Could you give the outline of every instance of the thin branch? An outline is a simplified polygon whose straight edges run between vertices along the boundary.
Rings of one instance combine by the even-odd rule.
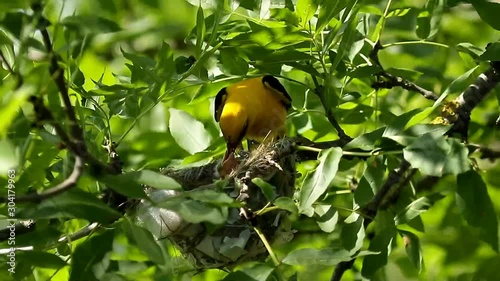
[[[352,140],[352,138],[346,134],[344,130],[341,127],[337,120],[335,119],[331,106],[328,105],[324,91],[324,87],[320,85],[316,77],[312,75],[311,76],[311,77],[315,86],[314,93],[319,97],[322,104],[324,108],[326,117],[335,129],[337,132],[341,142],[343,143],[342,146],[346,144]]]
[[[24,220],[26,221],[21,221],[5,228],[0,230],[0,242],[2,242],[8,240],[9,238],[13,239],[19,235],[21,235],[32,232],[36,229],[36,222],[33,220]],[[11,233],[15,234],[13,235],[15,236],[11,236]]]
[[[58,244],[63,243],[75,241],[88,236],[96,229],[101,225],[97,223],[92,223],[75,232],[69,235],[66,235],[60,238],[54,243],[48,246],[46,249],[50,249],[55,248]],[[34,250],[34,246],[27,246],[25,247],[19,247],[13,249],[16,251],[32,251]],[[0,255],[4,255],[9,253],[12,252],[12,248],[7,248],[5,249],[0,249]]]
[[[390,89],[394,87],[400,87],[407,90],[419,93],[427,99],[435,101],[440,97],[431,91],[424,88],[408,80],[398,76],[389,73],[384,70],[379,60],[378,55],[379,51],[384,48],[380,42],[381,41],[377,41],[369,55],[371,59],[374,63],[382,69],[382,71],[376,75],[380,78],[371,85],[375,89],[379,89],[383,88]]]
[[[335,268],[334,272],[330,280],[331,281],[341,281],[343,274],[352,267],[355,261],[355,259],[353,259],[349,261],[344,261],[337,264]]]
[[[17,81],[16,88],[16,89],[20,88],[23,83],[23,81],[22,76],[17,73],[9,63],[1,50],[0,51],[0,61],[1,61],[6,65],[7,69],[12,76],[18,79]]]
[[[42,28],[40,31],[42,35],[43,41],[50,59],[50,66],[49,70],[62,98],[67,116],[70,122],[71,133],[72,137],[78,140],[83,140],[83,132],[78,124],[73,106],[70,99],[68,90],[64,76],[64,70],[59,66],[58,59],[58,55],[54,52],[52,44],[50,38],[49,34],[46,28]]]
[[[472,84],[457,98],[453,104],[457,104],[455,113],[459,115],[458,118],[449,118],[445,119],[448,123],[454,125],[450,131],[454,129],[457,130],[457,126],[462,126],[461,129],[466,131],[471,112],[482,100],[500,81],[500,62],[492,62],[492,67],[480,75],[476,81]],[[400,190],[406,185],[417,170],[411,167],[410,163],[405,160],[403,160],[397,169],[390,172],[386,181],[372,199],[366,205],[361,208],[361,211],[366,217],[364,224],[365,229],[372,222],[378,211],[384,208],[388,208],[390,204],[397,200]],[[355,259],[337,264],[334,270],[331,280],[336,281],[340,281],[345,271],[351,268],[354,263]],[[431,177],[427,177],[431,182],[436,183],[439,178]],[[372,58],[379,66],[380,64],[376,55],[377,50]],[[380,48],[380,43],[377,42],[375,49]]]
[[[8,70],[10,74],[14,76],[16,74],[12,67],[11,67],[9,63],[3,54],[2,50],[0,50],[0,60],[4,63],[2,64],[6,65],[7,69]]]
[[[372,199],[366,205],[362,207],[360,211],[365,216],[364,225],[365,230],[375,217],[378,211],[382,209],[382,207],[387,208],[390,202],[394,202],[402,187],[404,187],[415,173],[417,169],[410,169],[410,163],[403,159],[398,168],[390,172],[386,181]],[[355,259],[338,263],[335,268],[330,281],[340,281],[344,273],[353,266]]]
[[[84,166],[84,162],[81,156],[76,156],[74,165],[72,173],[61,183],[51,188],[47,189],[40,193],[34,193],[21,196],[15,198],[15,203],[30,202],[39,202],[43,200],[57,195],[70,189],[76,185],[83,171]],[[5,203],[9,202],[9,199],[5,197],[0,197],[0,203]]]

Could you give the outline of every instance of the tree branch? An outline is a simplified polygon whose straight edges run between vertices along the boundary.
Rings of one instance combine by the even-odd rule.
[[[453,110],[453,114],[442,114],[445,124],[453,124],[453,126],[450,130],[450,133],[458,133],[463,136],[464,140],[467,140],[468,132],[468,127],[470,120],[470,115],[472,111],[484,98],[489,92],[499,84],[500,80],[500,70],[494,67],[495,63],[493,62],[491,67],[479,75],[477,79],[451,103],[455,109]]]
[[[310,75],[315,85],[314,93],[319,97],[325,111],[325,114],[327,118],[337,132],[340,140],[342,144],[342,146],[346,144],[352,140],[352,138],[346,134],[344,130],[343,130],[338,122],[335,118],[332,110],[330,106],[328,105],[324,91],[324,86],[320,85],[317,79],[314,75]]]
[[[6,241],[7,240],[11,237],[11,233],[15,233],[15,237],[16,236],[31,232],[35,230],[36,222],[33,220],[25,220],[27,221],[22,221],[15,224],[9,227],[0,230],[0,242]]]
[[[500,81],[500,62],[491,62],[492,67],[478,77],[475,82],[468,87],[452,104],[456,104],[456,110],[453,111],[459,116],[449,115],[456,118],[442,118],[449,124],[454,124],[450,131],[465,130],[465,134],[467,133],[468,123],[470,119],[470,113],[482,100]],[[398,168],[390,172],[386,181],[372,199],[366,205],[361,208],[361,213],[366,215],[364,222],[365,229],[373,220],[379,210],[388,208],[391,204],[397,200],[400,191],[417,171],[416,169],[412,168],[409,162],[403,159]],[[331,281],[340,281],[345,271],[351,268],[354,263],[355,259],[337,264],[332,275]],[[370,55],[373,61],[380,66],[378,59],[377,53],[381,46],[378,41]],[[428,179],[437,182],[436,178],[431,177]]]
[[[61,183],[51,188],[47,189],[40,193],[34,193],[21,196],[15,198],[15,203],[31,202],[35,202],[37,203],[43,200],[57,195],[74,187],[77,183],[79,178],[83,172],[84,164],[82,157],[76,155],[74,165],[72,173]],[[0,197],[0,203],[5,203],[9,202],[8,197]]]
[[[47,245],[47,249],[51,249],[54,248],[60,243],[70,242],[75,241],[90,235],[92,232],[100,226],[98,223],[91,223],[74,233],[60,237],[56,242],[48,246]],[[19,247],[13,249],[16,251],[33,251],[35,247],[31,246],[27,246],[25,247]],[[0,249],[0,255],[5,254],[7,254],[12,251],[12,248],[7,248],[5,249]]]
[[[380,62],[378,57],[378,53],[383,47],[379,40],[377,41],[369,55],[371,59],[376,65],[382,69],[381,73],[376,74],[379,79],[373,83],[372,86],[375,89],[379,89],[383,88],[390,89],[394,87],[400,87],[409,91],[417,92],[427,99],[435,101],[439,99],[439,96],[432,92],[408,80],[398,76],[396,76],[385,71]]]
[[[386,181],[375,195],[366,205],[362,207],[360,211],[365,216],[363,228],[364,226],[365,230],[374,219],[378,211],[389,207],[390,203],[396,200],[401,188],[407,184],[415,173],[417,169],[410,169],[411,165],[404,159],[400,164],[398,168],[390,172]],[[330,280],[333,281],[340,281],[344,273],[353,266],[355,259],[338,263],[335,267],[334,271]]]

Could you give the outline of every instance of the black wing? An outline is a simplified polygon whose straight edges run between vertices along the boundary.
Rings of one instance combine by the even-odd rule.
[[[222,88],[217,94],[215,100],[214,113],[214,117],[217,123],[218,122],[219,122],[221,114],[227,98],[227,92],[226,88]]]
[[[262,82],[263,82],[265,86],[271,89],[280,94],[280,98],[284,105],[285,105],[286,109],[289,109],[291,106],[292,100],[291,98],[284,87],[279,81],[279,80],[274,77],[270,75],[267,75],[262,78]]]

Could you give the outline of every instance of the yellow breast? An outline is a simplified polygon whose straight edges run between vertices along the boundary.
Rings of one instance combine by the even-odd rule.
[[[287,115],[287,109],[276,93],[264,86],[262,82],[262,78],[252,78],[232,85],[227,88],[227,97],[220,118],[220,125],[225,139],[229,142],[241,141],[243,137],[260,142],[273,139],[277,136],[282,136],[285,132],[285,122]]]

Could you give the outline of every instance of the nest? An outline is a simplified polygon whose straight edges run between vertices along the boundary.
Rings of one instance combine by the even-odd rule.
[[[258,186],[251,181],[255,178],[260,178],[267,182],[275,188],[274,193],[276,197],[292,197],[295,190],[294,185],[296,176],[295,167],[295,156],[293,152],[293,142],[286,138],[271,144],[262,144],[256,149],[250,152],[241,151],[237,157],[238,167],[228,176],[227,184],[223,189],[226,194],[235,199],[244,203],[244,207],[236,208],[229,208],[227,220],[222,225],[215,228],[203,223],[189,223],[183,220],[181,216],[173,211],[157,207],[146,201],[142,201],[135,207],[137,223],[149,229],[157,239],[169,239],[192,264],[196,269],[219,268],[227,268],[245,261],[255,261],[267,257],[266,249],[262,241],[256,233],[254,227],[258,227],[270,243],[288,241],[293,236],[286,218],[286,213],[282,210],[274,210],[257,216],[253,213],[269,205],[269,201]],[[147,192],[153,202],[160,203],[165,200],[193,190],[210,189],[216,190],[219,185],[213,183],[219,180],[218,168],[220,160],[202,166],[182,169],[165,168],[160,172],[173,178],[183,186],[183,191],[159,190],[148,187]]]

